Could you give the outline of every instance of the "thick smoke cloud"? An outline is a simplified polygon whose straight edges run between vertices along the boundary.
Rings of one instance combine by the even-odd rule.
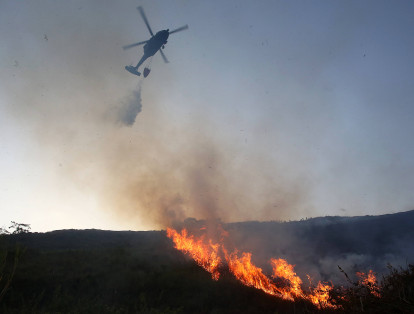
[[[293,208],[302,201],[302,190],[285,180],[283,185],[274,183],[268,186],[266,181],[259,180],[265,169],[260,169],[260,165],[255,165],[256,178],[245,169],[234,166],[226,153],[229,149],[228,145],[200,134],[185,136],[169,145],[169,129],[158,126],[158,129],[149,130],[142,146],[118,146],[119,156],[101,156],[101,161],[105,169],[100,169],[102,196],[106,203],[116,209],[118,215],[127,219],[141,219],[161,227],[165,227],[183,220],[188,217],[195,217],[201,219],[221,219],[228,221],[251,219],[264,219],[272,217],[269,207],[279,204],[283,207],[277,212],[273,212],[273,219],[283,214],[283,208]],[[261,187],[258,196],[248,179],[254,179],[255,188]]]

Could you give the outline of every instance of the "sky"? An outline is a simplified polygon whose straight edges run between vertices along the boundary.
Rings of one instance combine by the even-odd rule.
[[[295,220],[326,215],[335,216],[378,215],[414,209],[414,77],[414,40],[410,30],[414,29],[413,1],[187,1],[129,1],[101,1],[1,0],[0,6],[0,226],[7,227],[10,221],[31,224],[32,231],[41,232],[60,229],[150,230],[163,228],[189,217],[200,219],[220,219],[226,222],[253,220]],[[124,66],[137,63],[143,53],[142,46],[124,51],[122,46],[150,38],[136,7],[143,6],[153,31],[189,25],[188,30],[171,35],[164,51],[170,62],[166,65],[158,53],[144,65],[151,67],[151,74],[144,80],[125,71]]]

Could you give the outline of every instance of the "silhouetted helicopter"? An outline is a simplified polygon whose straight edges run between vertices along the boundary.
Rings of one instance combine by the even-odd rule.
[[[164,49],[166,43],[169,35],[180,31],[188,29],[188,25],[185,25],[176,29],[170,32],[169,29],[159,31],[154,35],[152,31],[143,9],[140,5],[137,9],[138,9],[152,37],[148,40],[135,43],[123,47],[124,50],[137,46],[144,44],[144,54],[141,59],[135,67],[131,65],[129,66],[125,66],[125,69],[131,73],[139,76],[141,74],[138,70],[139,66],[148,58],[153,56],[159,50],[165,63],[169,63],[165,55],[161,49]],[[144,78],[149,74],[149,69],[145,67],[144,72]]]

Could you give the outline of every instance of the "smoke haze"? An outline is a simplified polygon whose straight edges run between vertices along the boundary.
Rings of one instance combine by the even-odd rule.
[[[265,3],[261,4],[208,2],[195,4],[180,0],[178,6],[161,0],[142,3],[154,31],[189,24],[190,29],[173,35],[164,49],[170,63],[164,65],[160,56],[154,55],[151,75],[141,82],[124,70],[124,65],[135,64],[142,54],[142,46],[123,52],[121,46],[148,38],[148,32],[136,9],[137,3],[130,1],[121,2],[77,1],[57,3],[47,0],[34,3],[27,1],[3,1],[0,7],[0,33],[5,42],[1,49],[0,89],[3,167],[4,172],[1,207],[8,208],[11,220],[42,224],[46,217],[53,217],[48,229],[59,228],[52,221],[77,223],[81,220],[93,221],[97,211],[106,213],[105,219],[115,225],[127,222],[130,228],[161,228],[189,217],[200,219],[220,218],[224,221],[300,219],[309,216],[344,214],[350,215],[380,213],[412,209],[414,198],[411,190],[414,149],[411,139],[413,110],[410,105],[413,98],[410,70],[413,41],[401,29],[408,29],[413,20],[404,6],[367,5],[356,2],[349,6],[339,3],[314,6],[294,4]],[[98,210],[88,216],[81,216],[92,205]],[[384,38],[398,39],[399,44],[384,42]],[[383,11],[389,14],[388,19],[382,18]],[[406,28],[395,21],[408,23]]]

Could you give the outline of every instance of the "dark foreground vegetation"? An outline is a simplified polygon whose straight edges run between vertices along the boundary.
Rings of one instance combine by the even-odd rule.
[[[357,282],[350,282],[351,285],[346,287],[338,287],[334,289],[331,294],[332,299],[339,305],[340,309],[334,312],[355,313],[414,313],[414,265],[410,265],[405,269],[396,269],[389,265],[389,274],[382,276],[378,285],[364,284]]]
[[[241,285],[229,276],[214,282],[210,275],[174,249],[170,241],[163,232],[108,232],[92,230],[88,231],[58,231],[46,234],[25,234],[8,237],[10,259],[14,256],[13,248],[15,240],[27,248],[20,260],[15,275],[7,293],[0,304],[0,313],[259,313],[292,312],[296,305],[290,302],[282,301]],[[12,260],[8,260],[8,265],[12,265]],[[55,243],[61,243],[56,248]]]
[[[379,276],[380,283],[377,289],[371,290],[369,286],[359,284],[350,279],[346,288],[337,287],[330,295],[341,308],[340,310],[318,309],[308,302],[301,300],[294,302],[281,300],[251,288],[243,286],[230,275],[225,275],[217,281],[212,280],[210,275],[181,253],[174,249],[172,243],[162,231],[137,232],[118,232],[94,230],[65,230],[45,233],[24,233],[4,235],[0,239],[0,293],[8,282],[9,283],[0,301],[0,313],[333,313],[414,313],[414,266],[408,265],[403,268],[391,268],[384,277]],[[337,271],[345,280],[347,276],[338,269]],[[372,291],[379,292],[379,297]],[[9,280],[14,271],[13,279]]]

